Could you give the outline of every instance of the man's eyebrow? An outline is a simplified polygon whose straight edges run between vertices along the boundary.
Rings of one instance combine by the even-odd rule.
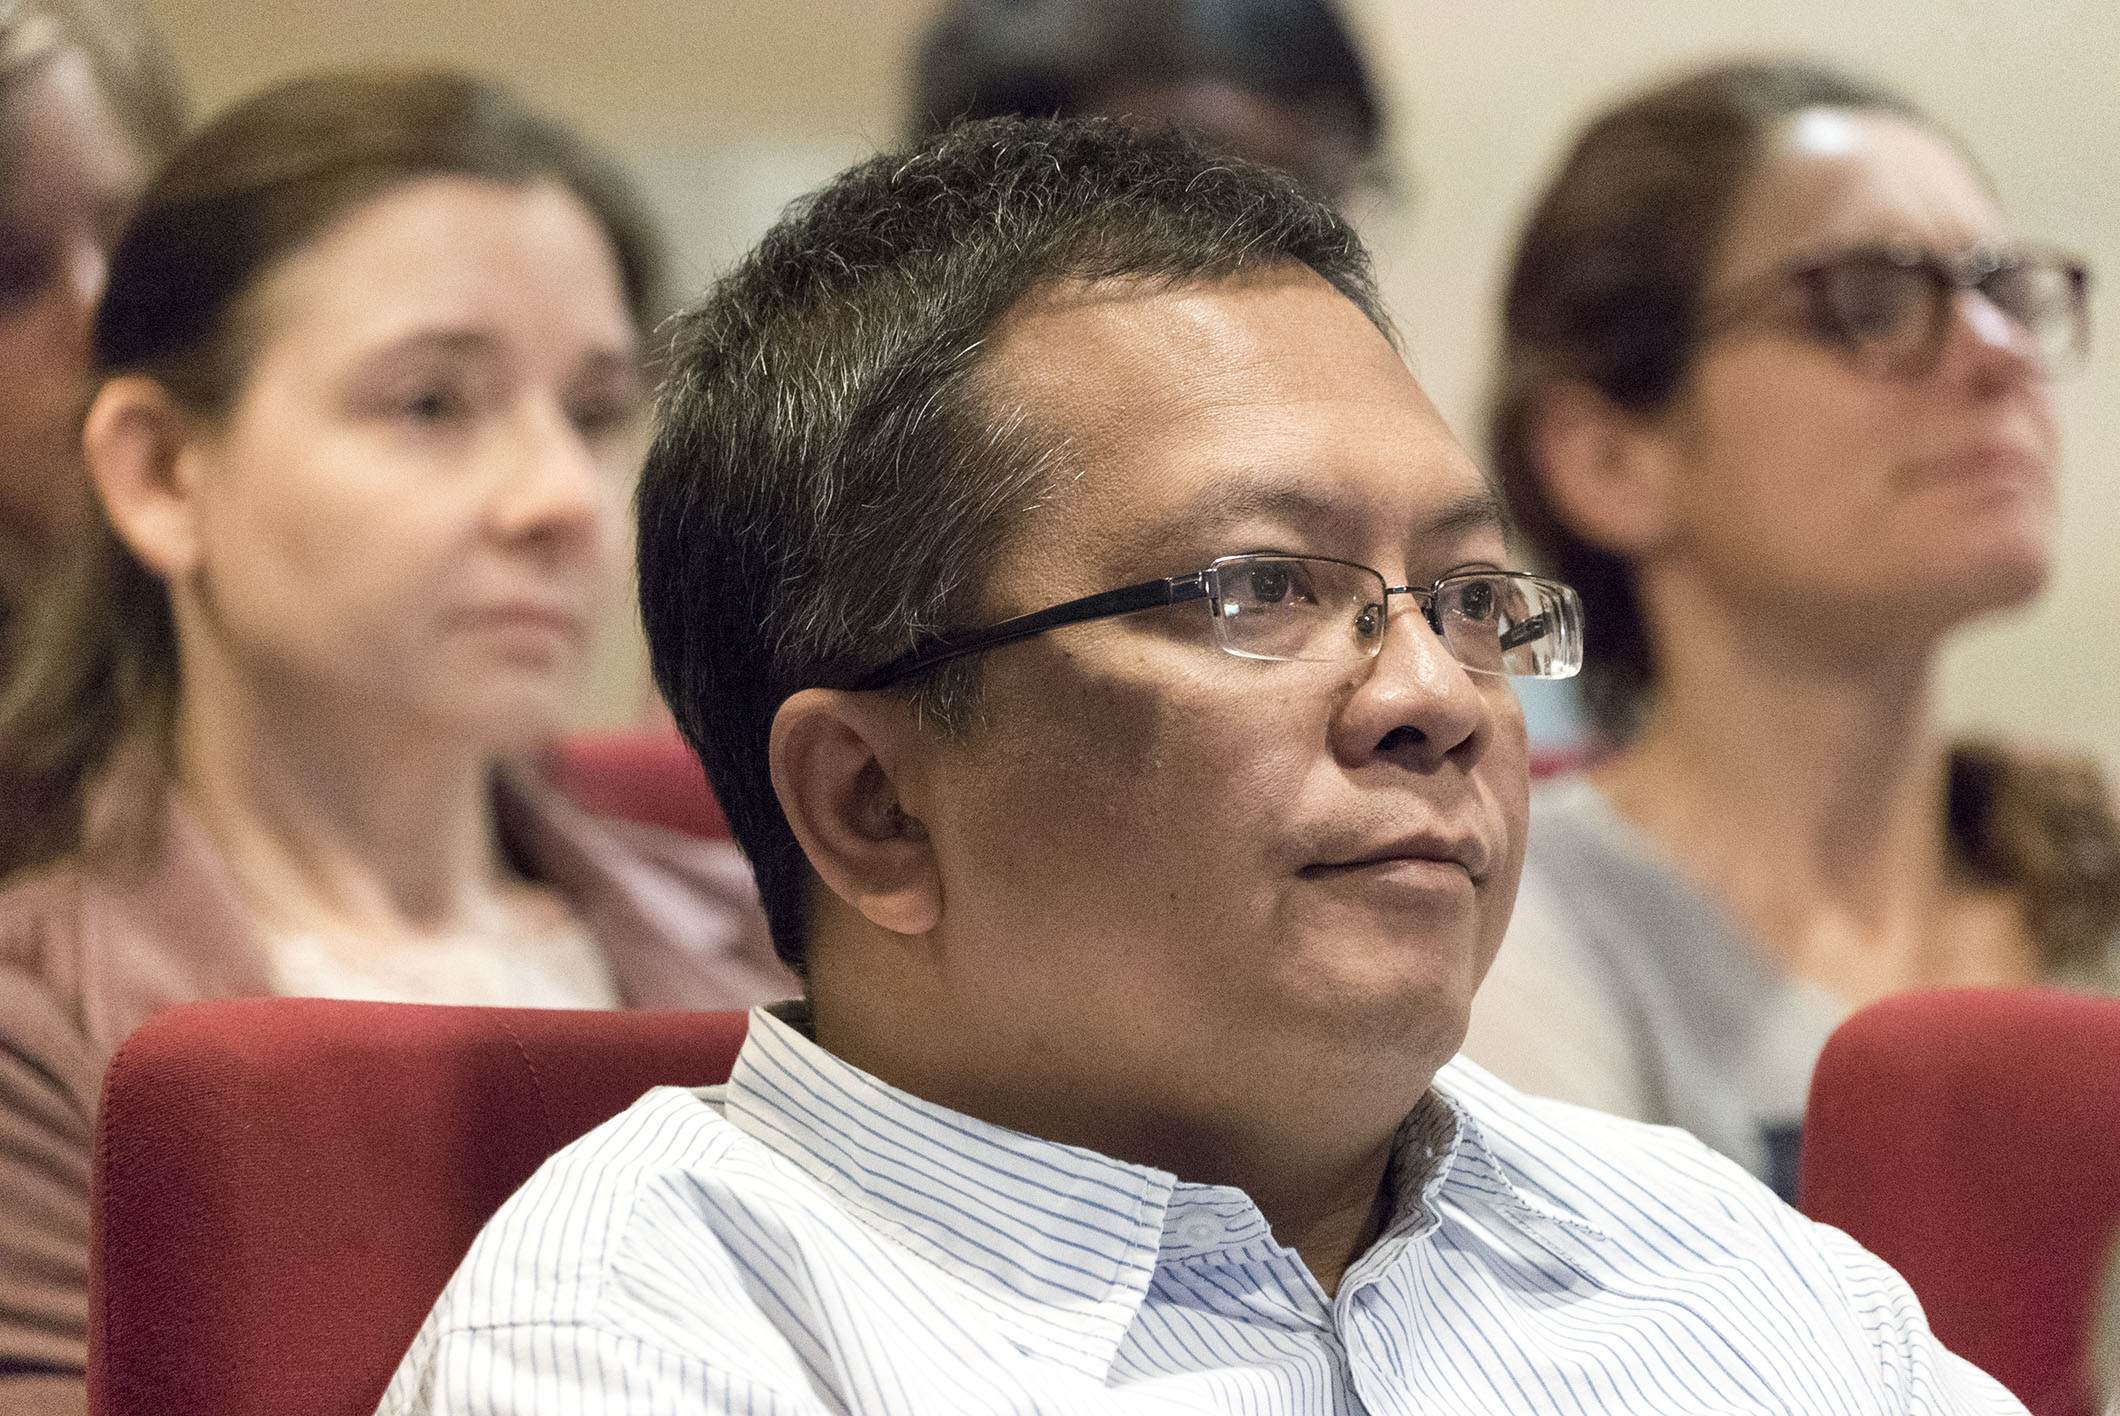
[[[1294,475],[1269,478],[1251,478],[1212,485],[1173,511],[1137,528],[1143,548],[1166,544],[1173,535],[1211,533],[1220,528],[1255,520],[1279,521],[1294,525],[1354,531],[1357,518],[1345,504],[1320,495],[1310,480]],[[1413,530],[1419,540],[1453,539],[1490,530],[1506,534],[1509,528],[1507,513],[1495,487],[1483,477],[1479,485],[1447,500]]]
[[[1444,505],[1422,530],[1422,535],[1429,538],[1455,538],[1492,530],[1507,535],[1511,528],[1506,508],[1495,486],[1483,477],[1477,489],[1468,491]]]

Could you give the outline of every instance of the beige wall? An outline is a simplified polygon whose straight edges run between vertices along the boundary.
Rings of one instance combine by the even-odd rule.
[[[1807,52],[1861,67],[1904,89],[1955,128],[1988,163],[2022,232],[2082,250],[2105,277],[2096,292],[2097,352],[2090,368],[2060,391],[2066,437],[2063,556],[2053,589],[2035,610],[1969,631],[1948,658],[1941,687],[1949,720],[2095,750],[2120,767],[2120,555],[2120,48],[2120,7],[2107,0],[2029,0],[2013,6],[1955,0],[1758,0],[1746,6],[1666,0],[1350,0],[1392,100],[1405,200],[1364,214],[1421,379],[1460,429],[1474,428],[1499,262],[1523,204],[1584,112],[1642,79],[1694,59],[1740,52]],[[628,157],[669,219],[688,278],[696,284],[743,247],[785,200],[896,130],[901,59],[932,0],[813,0],[784,6],[720,0],[619,0],[574,5],[538,0],[150,0],[202,105],[209,108],[271,78],[324,61],[438,61],[465,64],[514,82]],[[613,720],[637,708],[636,649],[616,636],[584,715]]]

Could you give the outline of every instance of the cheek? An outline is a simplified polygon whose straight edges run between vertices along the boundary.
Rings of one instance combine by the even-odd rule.
[[[446,584],[459,550],[452,511],[433,491],[384,474],[387,464],[356,446],[327,438],[294,439],[259,436],[236,451],[203,526],[202,580],[230,633],[260,641],[256,647],[293,659],[337,666],[334,678],[403,673],[425,622],[447,602]]]
[[[988,761],[978,783],[981,802],[993,804],[968,844],[984,856],[979,868],[1020,877],[1023,859],[1039,860],[1037,898],[1022,903],[1041,911],[1057,891],[1074,897],[1074,909],[1137,934],[1149,914],[1169,917],[1167,931],[1218,930],[1217,919],[1263,908],[1261,853],[1272,836],[1262,826],[1300,787],[1299,732],[1243,699],[1187,683],[1167,669],[1161,674],[1053,677],[989,698],[990,723],[1013,745]]]
[[[598,602],[608,605],[622,588],[630,590],[633,569],[634,527],[631,512],[636,485],[633,473],[638,463],[606,464],[594,538],[594,563],[590,572]]]
[[[1852,556],[1882,515],[1900,442],[1878,394],[1842,372],[1833,377],[1793,377],[1785,369],[1770,377],[1733,377],[1701,388],[1679,490],[1680,519],[1687,538],[1738,576],[1750,565],[1769,578],[1814,574]]]
[[[1500,822],[1508,847],[1504,865],[1489,878],[1484,890],[1479,928],[1481,953],[1477,963],[1477,974],[1483,977],[1502,941],[1513,908],[1528,840],[1530,773],[1526,724],[1520,703],[1512,687],[1495,707],[1497,729],[1494,742],[1480,772],[1480,787],[1492,817]]]

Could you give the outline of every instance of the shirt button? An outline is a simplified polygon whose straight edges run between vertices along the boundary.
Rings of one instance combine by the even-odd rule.
[[[1193,1214],[1182,1218],[1177,1225],[1177,1236],[1181,1242],[1189,1246],[1208,1246],[1222,1238],[1222,1226],[1211,1217],[1201,1214]]]

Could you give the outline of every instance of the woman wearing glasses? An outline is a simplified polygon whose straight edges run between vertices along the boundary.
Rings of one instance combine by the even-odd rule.
[[[445,74],[345,74],[293,81],[236,107],[176,151],[118,243],[92,339],[100,386],[82,438],[101,513],[78,579],[28,626],[19,680],[0,706],[0,771],[16,807],[0,827],[0,1086],[0,1404],[79,1401],[86,1317],[89,1143],[98,1079],[124,1034],[160,1009],[195,998],[274,994],[513,1006],[735,1008],[796,991],[771,951],[748,871],[732,846],[585,819],[522,765],[552,725],[629,540],[625,509],[654,280],[654,244],[622,178],[572,136],[489,85]]]
[[[1688,1128],[1790,1194],[1809,1071],[1826,1034],[1854,1006],[1909,987],[2063,979],[2110,986],[2120,890],[2115,824],[2094,769],[1979,744],[1946,744],[1931,717],[1937,651],[1960,624],[2028,601],[2046,580],[2054,535],[2056,434],[2047,385],[2083,357],[2086,272],[2072,258],[2016,241],[1966,152],[1897,96],[1818,66],[1740,63],[1706,70],[1641,94],[1592,122],[1533,211],[1507,285],[1504,340],[1491,429],[1497,471],[1533,548],[1586,602],[1585,700],[1616,755],[1536,798],[1526,880],[1508,942],[1477,1004],[1467,1052],[1529,1089]]]

